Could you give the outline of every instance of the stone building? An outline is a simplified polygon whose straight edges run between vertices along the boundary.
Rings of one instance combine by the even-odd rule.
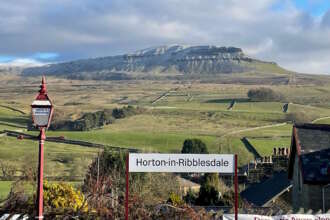
[[[247,174],[247,182],[250,183],[257,183],[269,178],[271,178],[275,172],[287,171],[289,156],[289,149],[283,147],[273,148],[273,152],[272,156],[267,156],[263,157],[259,160],[255,160],[253,164],[249,164],[249,166]]]
[[[306,211],[311,210],[316,211],[323,210],[323,205],[325,210],[330,210],[330,185],[329,187],[330,179],[330,125],[318,124],[297,124],[293,126],[289,163],[288,177],[292,180],[292,204],[294,211],[296,211],[302,208]]]

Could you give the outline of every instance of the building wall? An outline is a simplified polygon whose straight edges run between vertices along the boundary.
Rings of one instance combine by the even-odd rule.
[[[302,197],[303,193],[302,194],[302,189],[299,181],[301,181],[301,175],[299,165],[299,159],[297,155],[295,157],[295,161],[293,171],[293,176],[292,185],[293,183],[292,192],[292,204],[293,210],[294,212],[298,211],[300,207],[304,207],[304,201]]]
[[[322,188],[324,186],[320,185],[305,185],[305,187],[303,187],[307,190],[304,193],[304,198],[307,203],[305,207],[304,206],[305,210],[311,209],[314,211],[318,211],[323,209],[323,205]],[[325,199],[325,209],[328,210],[330,209],[330,191],[329,186],[327,189],[326,187],[324,191]]]
[[[306,212],[311,209],[312,210],[318,212],[316,211],[322,210],[323,206],[322,191],[322,185],[315,185],[303,184],[302,181],[302,177],[301,170],[299,166],[299,159],[296,154],[294,167],[293,180],[292,197],[292,201],[293,211],[295,212],[302,208],[305,212]],[[329,187],[325,189],[325,206],[326,210],[330,210],[330,187]]]

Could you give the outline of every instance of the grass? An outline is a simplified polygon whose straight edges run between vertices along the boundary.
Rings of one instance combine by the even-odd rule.
[[[248,138],[249,142],[253,145],[260,155],[265,156],[272,155],[273,151],[273,148],[284,147],[288,148],[289,147],[290,147],[291,142],[291,138],[289,137],[281,137],[273,138],[275,137],[270,137],[268,138]]]
[[[324,118],[326,119],[321,119],[316,121],[315,123],[324,124],[330,124],[330,118]]]
[[[245,129],[284,122],[286,117],[281,108],[284,103],[278,102],[250,102],[246,96],[248,89],[264,86],[280,92],[295,104],[289,104],[289,113],[301,111],[316,118],[330,116],[330,99],[328,95],[330,91],[330,86],[325,79],[325,84],[319,85],[306,84],[301,86],[275,85],[243,85],[192,82],[186,81],[154,81],[150,80],[124,81],[80,81],[49,78],[48,83],[49,94],[55,104],[55,111],[65,112],[65,117],[73,119],[79,118],[84,112],[88,112],[117,107],[122,107],[121,100],[147,109],[145,113],[127,118],[118,120],[113,124],[95,130],[84,132],[59,131],[55,132],[48,131],[47,136],[63,136],[68,139],[82,140],[110,145],[134,148],[149,152],[180,152],[184,140],[188,138],[199,138],[205,142],[212,153],[237,153],[241,164],[245,163],[252,159],[252,155],[246,150],[239,138],[247,137],[262,155],[268,155],[272,153],[272,148],[276,146],[288,146],[293,125],[289,124],[283,126],[240,132]],[[83,175],[88,165],[97,153],[97,149],[46,142],[45,156],[47,164],[45,168],[46,175],[69,176],[74,174]],[[27,78],[19,81],[15,79],[0,82],[0,104],[17,108],[29,113],[29,106],[38,91],[39,79],[33,78]],[[6,137],[0,137],[0,160],[4,160],[9,163],[17,163],[18,167],[22,167],[31,158],[36,158],[37,152],[37,142]],[[28,116],[0,107],[0,129],[21,130],[20,126],[25,126]],[[257,71],[265,75],[268,70],[282,74],[287,72],[273,64],[260,64]],[[171,91],[168,95],[154,104],[150,103],[166,91]],[[236,104],[232,110],[226,110],[232,99],[237,99]],[[13,91],[20,93],[14,103],[10,98]],[[250,73],[251,76],[258,76],[259,73]],[[329,122],[326,119],[318,122]],[[79,103],[79,105],[73,105],[69,103]]]
[[[46,142],[44,151],[45,159],[45,166],[44,168],[45,176],[62,177],[83,178],[89,163],[91,162],[98,153],[99,149],[93,148],[82,147],[74,145],[70,145]],[[17,140],[16,138],[4,136],[5,137],[0,137],[0,160],[5,163],[15,166],[17,169],[16,175],[20,175],[21,171],[29,167],[37,167],[38,149],[38,142],[30,140]]]
[[[7,197],[8,193],[10,192],[11,186],[13,181],[0,181],[0,201]]]
[[[118,146],[127,147],[140,149],[146,151],[173,152],[180,152],[183,142],[187,138],[199,138],[208,144],[211,150],[214,150],[214,146],[212,146],[212,142],[214,141],[215,137],[211,136],[191,136],[188,134],[164,133],[153,131],[148,132],[128,131],[112,131],[108,129],[104,130],[98,130],[86,132],[48,132],[49,135],[53,135],[55,136],[62,135],[69,139],[84,140],[104,144]]]

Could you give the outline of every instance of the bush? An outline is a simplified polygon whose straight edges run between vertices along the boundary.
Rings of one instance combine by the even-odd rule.
[[[170,203],[175,206],[180,206],[184,204],[184,202],[181,198],[180,196],[175,193],[171,192],[173,193],[170,193],[169,200],[168,198],[167,202]]]
[[[121,152],[111,151],[111,149],[106,148],[99,157],[99,160],[95,159],[89,167],[83,186],[83,190],[88,199],[89,207],[97,213],[97,215],[103,217],[102,219],[122,219],[124,214],[125,178],[125,166],[127,152]],[[132,219],[149,219],[145,216],[149,216],[152,212],[155,205],[167,201],[172,192],[177,196],[179,192],[179,186],[176,178],[174,174],[166,173],[131,173],[129,176],[130,188],[130,213]],[[170,196],[173,202],[178,204],[182,203],[174,196]]]
[[[267,88],[261,87],[263,88],[251,89],[249,90],[247,94],[248,97],[253,101],[284,101],[284,96],[280,93],[276,92],[269,88]]]
[[[234,207],[235,203],[235,194],[233,190],[229,190],[231,191],[227,191],[222,197],[222,201],[225,206],[230,206]],[[239,192],[238,194],[238,203],[239,207],[242,207],[243,203],[242,198],[241,199]]]
[[[221,199],[220,201],[219,184],[220,186],[219,178],[217,173],[206,173],[202,182],[198,198],[197,197],[196,203],[199,205],[223,205]]]
[[[184,199],[183,197],[184,201],[188,204],[195,204],[198,196],[189,188],[189,189],[187,193],[184,197]]]
[[[205,143],[203,142],[199,139],[186,139],[183,144],[183,146],[181,152],[182,153],[187,153],[204,154],[208,154],[208,150]]]
[[[120,119],[141,113],[143,112],[143,109],[139,107],[135,108],[131,106],[120,108],[116,108],[112,110],[108,110],[93,112],[86,113],[80,118],[74,121],[70,121],[64,120],[59,116],[56,117],[51,124],[49,130],[62,130],[85,131],[101,127],[108,124],[112,124],[116,119]],[[32,130],[32,121],[29,126]]]
[[[88,207],[83,194],[79,191],[74,189],[70,184],[62,183],[48,183],[46,180],[44,183],[44,201],[45,209],[67,210],[75,212],[80,211],[88,211]]]
[[[221,205],[223,204],[219,204],[220,200],[220,196],[218,191],[213,186],[209,185],[202,185],[200,189],[199,196],[196,201],[198,205],[206,206],[213,205]]]

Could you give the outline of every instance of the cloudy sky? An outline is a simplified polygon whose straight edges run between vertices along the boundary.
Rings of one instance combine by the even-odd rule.
[[[0,7],[0,63],[43,63],[65,61],[84,58],[121,54],[159,45],[174,44],[230,46],[240,47],[250,56],[264,60],[273,61],[286,68],[304,73],[330,73],[330,1],[326,0],[191,0],[89,0],[82,1],[72,0],[58,0],[54,1],[38,0],[1,0]]]

